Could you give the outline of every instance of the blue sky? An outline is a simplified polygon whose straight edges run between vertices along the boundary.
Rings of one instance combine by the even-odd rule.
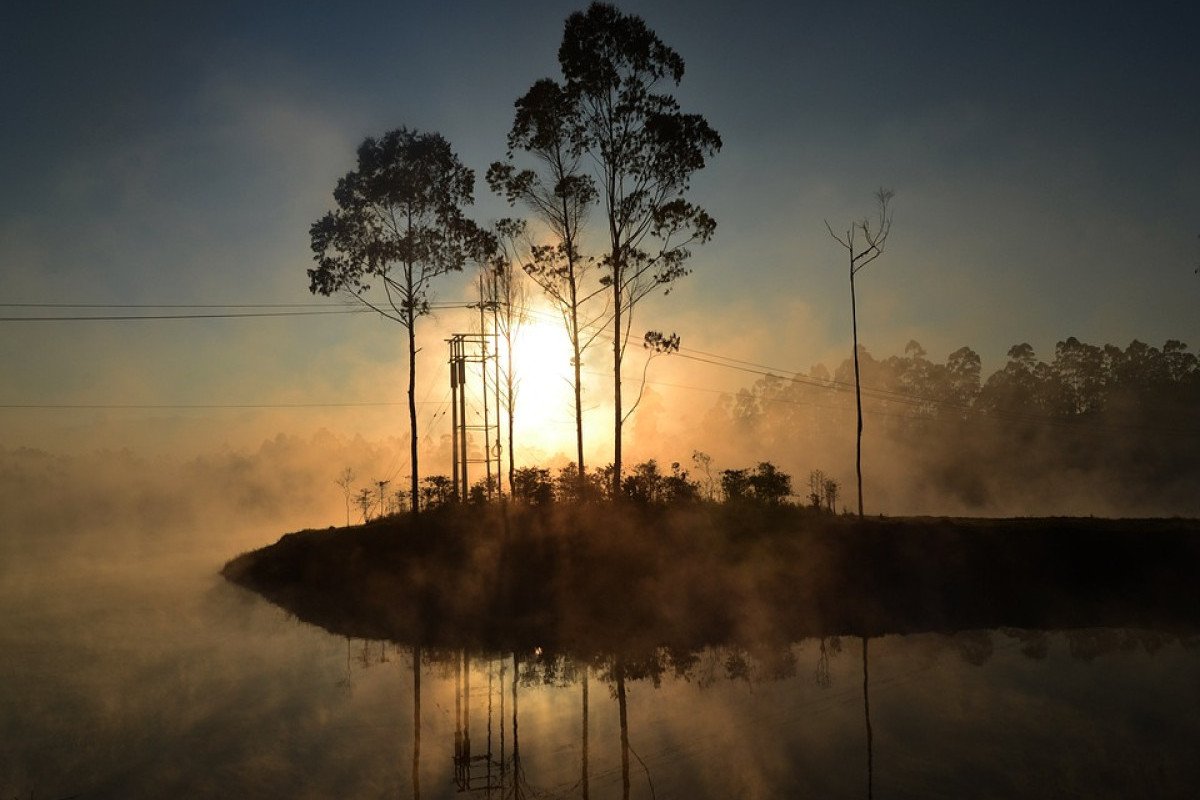
[[[1028,341],[1044,359],[1069,335],[1097,344],[1178,339],[1200,346],[1200,238],[1200,61],[1187,4],[627,2],[688,64],[677,95],[687,110],[702,113],[724,138],[724,149],[695,181],[692,196],[718,219],[718,236],[692,259],[693,272],[667,297],[647,301],[635,327],[677,331],[685,346],[797,371],[849,355],[849,301],[843,253],[825,232],[870,212],[875,188],[894,188],[895,226],[887,254],[860,275],[860,339],[877,356],[896,354],[914,337],[939,361],[963,344],[981,352],[985,374],[1001,367],[1008,346]],[[444,134],[479,177],[503,152],[513,101],[539,77],[555,75],[563,20],[583,2],[523,3],[176,3],[30,4],[7,10],[1,36],[0,261],[6,303],[207,304],[307,302],[308,226],[331,206],[331,191],[361,139],[403,125]],[[0,323],[0,405],[266,405],[403,400],[402,331],[368,318],[335,316],[221,321]],[[181,412],[0,409],[0,440],[14,444],[134,446],[147,430],[174,432]],[[212,423],[200,440],[211,443],[321,425],[378,435],[403,433],[399,409],[325,416],[263,410],[193,412]],[[754,376],[663,359],[654,363],[659,405],[709,408],[720,392],[750,383]],[[441,338],[464,324],[445,312],[427,328],[423,356],[431,382],[443,359]],[[475,215],[481,222],[512,213],[478,181]],[[438,295],[447,302],[470,297],[467,277],[442,283]],[[601,374],[607,361],[598,351],[590,364]]]

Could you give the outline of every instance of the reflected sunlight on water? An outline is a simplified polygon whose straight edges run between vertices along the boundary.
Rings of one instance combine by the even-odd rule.
[[[218,578],[219,557],[201,551],[147,558],[136,572],[100,563],[87,570],[46,562],[13,571],[0,585],[0,710],[0,796],[51,798],[416,796],[447,799],[468,788],[494,797],[770,797],[805,794],[884,797],[997,795],[1184,796],[1200,779],[1191,751],[1200,731],[1200,638],[1160,632],[1101,629],[1049,632],[1014,630],[810,640],[795,643],[575,659],[568,654],[442,652],[333,636]]]

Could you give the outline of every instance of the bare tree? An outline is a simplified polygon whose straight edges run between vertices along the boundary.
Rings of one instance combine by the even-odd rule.
[[[827,477],[823,471],[818,469],[810,471],[809,482],[809,498],[811,506],[816,510],[820,511],[825,501],[826,495],[825,493]]]
[[[514,426],[519,377],[515,371],[513,354],[517,334],[527,315],[525,285],[518,267],[525,248],[526,225],[523,221],[504,219],[497,222],[494,227],[497,245],[496,250],[490,263],[485,287],[488,293],[487,302],[493,305],[498,345],[502,345],[504,358],[502,363],[498,352],[495,384],[498,402],[498,415],[502,407],[507,417],[508,480],[511,493],[515,471],[515,443]]]
[[[878,204],[877,217],[873,219],[865,217],[852,223],[842,235],[836,234],[826,219],[825,224],[831,236],[847,251],[851,294],[853,342],[857,421],[856,426],[856,468],[859,517],[863,516],[863,502],[861,456],[861,446],[863,427],[856,312],[855,279],[858,272],[881,255],[892,226],[892,219],[889,204],[894,195],[893,190],[880,188],[875,195]]]
[[[830,513],[836,513],[836,507],[838,496],[840,492],[840,486],[839,482],[831,478],[826,478],[823,484],[824,497],[826,505]]]
[[[372,483],[378,487],[379,491],[379,515],[381,519],[385,515],[385,495],[384,490],[387,485],[390,484],[390,480],[375,479]]]
[[[352,485],[355,478],[355,474],[352,468],[346,467],[339,475],[335,482],[343,491],[345,496],[346,510],[346,522],[347,528],[350,524],[350,509],[352,494]]]
[[[362,516],[363,524],[371,520],[370,513],[375,504],[375,500],[372,490],[368,487],[361,488],[355,498],[355,504],[358,506]]]

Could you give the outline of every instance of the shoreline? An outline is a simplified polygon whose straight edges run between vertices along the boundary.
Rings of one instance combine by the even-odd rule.
[[[1135,627],[1177,632],[1200,631],[1200,582],[1193,577],[1200,558],[1200,520],[1181,519],[1010,518],[858,518],[816,514],[803,508],[692,504],[670,507],[595,504],[534,507],[467,506],[386,519],[351,528],[300,531],[229,561],[221,571],[229,581],[254,591],[303,620],[335,634],[426,646],[541,647],[585,653],[681,648],[838,635],[878,636],[891,633],[948,632],[1008,627],[1041,630],[1095,627]]]

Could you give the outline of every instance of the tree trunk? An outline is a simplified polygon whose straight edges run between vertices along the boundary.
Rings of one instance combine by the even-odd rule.
[[[572,337],[574,372],[574,395],[576,428],[578,476],[580,480],[581,486],[586,474],[584,455],[582,412],[581,361],[581,354],[579,342],[578,314],[574,299],[573,298],[571,311],[572,319]],[[571,292],[574,296],[574,288]]]
[[[861,459],[861,444],[863,425],[860,380],[860,372],[857,333],[853,250],[851,250],[851,260],[850,281],[852,301],[853,360],[854,364],[856,399],[856,465],[858,508],[858,514],[860,518],[864,517]]]
[[[508,415],[508,470],[509,492],[512,493],[516,469],[515,465],[514,430],[515,413],[513,369],[512,340],[510,335],[506,354],[507,364],[506,386]],[[509,331],[512,331],[510,319]]]
[[[417,513],[420,509],[420,505],[418,489],[419,485],[418,450],[418,428],[415,395],[416,372],[415,359],[416,355],[415,324],[415,318],[410,309],[407,316],[409,369],[408,392],[408,404],[410,428],[410,445],[411,479],[410,485],[412,510]]]
[[[612,481],[612,497],[615,501],[621,497],[622,451],[622,399],[621,395],[622,383],[621,373],[622,359],[621,337],[622,325],[622,317],[620,279],[620,272],[614,267],[613,275],[614,295],[614,400],[614,471]]]
[[[414,800],[420,800],[420,784],[419,780],[420,764],[421,722],[421,675],[420,671],[421,659],[421,651],[419,646],[414,646],[412,650],[413,672],[413,745],[412,774],[413,794]]]

